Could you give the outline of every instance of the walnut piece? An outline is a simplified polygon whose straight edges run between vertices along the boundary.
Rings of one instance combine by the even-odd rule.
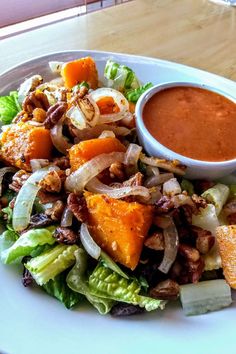
[[[52,193],[58,193],[61,191],[62,185],[62,184],[65,179],[64,171],[58,171],[52,170],[54,171],[50,171],[39,183],[39,186],[45,191]]]
[[[47,111],[50,105],[49,104],[47,96],[43,92],[37,91],[33,91],[27,96],[26,97],[23,102],[22,107],[24,111],[31,114],[35,108],[40,108],[46,111]]]
[[[18,193],[20,190],[25,181],[30,177],[30,173],[27,173],[27,172],[23,170],[19,170],[19,171],[15,173],[12,179],[11,185],[10,183],[8,188]]]

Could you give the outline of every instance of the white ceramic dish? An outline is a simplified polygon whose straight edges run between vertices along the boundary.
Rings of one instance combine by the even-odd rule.
[[[223,95],[236,104],[236,91],[229,94],[224,92],[221,87],[212,86],[201,83],[202,84],[191,82],[179,82],[173,81],[165,83],[158,84],[143,93],[137,103],[135,113],[136,113],[137,131],[140,142],[149,155],[171,160],[178,160],[183,164],[187,166],[186,177],[191,179],[192,178],[215,180],[231,173],[236,169],[236,158],[231,160],[219,162],[211,162],[196,160],[179,154],[169,149],[157,141],[148,130],[145,125],[143,119],[143,108],[153,95],[163,90],[174,87],[199,87]]]
[[[160,353],[173,354],[195,354],[206,353],[210,354],[235,353],[235,325],[236,309],[235,302],[231,307],[221,311],[195,317],[185,317],[179,304],[167,306],[167,310],[130,318],[120,318],[116,319],[109,316],[100,316],[93,308],[83,305],[73,310],[67,310],[56,300],[50,297],[39,290],[24,288],[21,283],[21,272],[18,268],[0,265],[0,353],[13,354],[107,354],[144,354]],[[48,69],[48,61],[55,60],[64,61],[91,54],[96,61],[101,76],[105,62],[109,58],[132,67],[143,82],[151,81],[156,84],[168,81],[188,81],[199,82],[214,86],[221,86],[224,91],[230,93],[236,90],[236,84],[229,80],[196,69],[165,61],[149,58],[120,54],[92,51],[74,51],[53,54],[27,62],[3,74],[0,78],[0,94],[6,93],[11,89],[15,89],[21,83],[23,78],[39,72],[47,78],[52,77]]]

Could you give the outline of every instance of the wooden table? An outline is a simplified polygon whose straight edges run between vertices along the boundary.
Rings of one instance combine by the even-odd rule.
[[[5,39],[0,42],[0,72],[30,58],[57,51],[76,49],[93,49],[144,55],[165,59],[197,67],[236,80],[236,8],[218,5],[205,0],[136,0],[123,4],[47,26]]]

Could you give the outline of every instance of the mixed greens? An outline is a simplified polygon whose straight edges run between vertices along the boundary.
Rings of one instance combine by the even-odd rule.
[[[2,166],[0,173],[1,234],[0,239],[0,256],[3,264],[18,263],[23,269],[23,284],[28,287],[34,282],[46,292],[60,301],[68,308],[78,305],[85,299],[102,314],[126,315],[166,308],[169,301],[180,299],[186,316],[217,310],[232,304],[230,287],[235,288],[235,251],[234,240],[236,236],[236,178],[232,175],[221,181],[189,181],[184,176],[186,168],[177,161],[170,161],[146,156],[136,138],[134,108],[139,97],[153,84],[140,82],[133,70],[110,59],[105,65],[104,78],[98,78],[96,64],[92,58],[88,57],[66,63],[58,62],[49,63],[51,69],[58,78],[47,83],[38,74],[26,79],[18,89],[7,96],[0,97],[0,118],[2,125],[0,156]]]

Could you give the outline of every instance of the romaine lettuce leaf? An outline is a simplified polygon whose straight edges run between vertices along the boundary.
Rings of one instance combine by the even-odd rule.
[[[108,86],[121,91],[128,89],[135,89],[139,87],[140,87],[140,83],[132,69],[124,65],[121,65],[117,63],[110,59],[109,59],[106,64],[104,72],[104,76],[108,79]]]
[[[67,274],[65,274],[65,271],[57,276],[52,280],[43,285],[43,288],[48,294],[57,299],[61,302],[69,309],[76,305],[82,298],[82,297],[79,293],[74,291],[69,288],[66,282],[66,278]]]
[[[215,207],[217,216],[218,215],[219,215],[221,211],[229,196],[229,188],[228,186],[224,184],[219,183],[210,188],[203,193],[202,192],[202,197],[206,199],[209,203],[212,203]]]
[[[165,301],[155,299],[140,295],[141,286],[136,279],[132,279],[128,280],[122,277],[118,274],[110,269],[102,265],[98,265],[89,278],[89,287],[93,295],[99,296],[117,301],[125,302],[144,307],[147,311],[151,311],[159,308],[163,309],[165,305]]]
[[[150,82],[147,83],[139,87],[134,89],[130,89],[125,91],[125,96],[127,99],[127,100],[131,102],[136,103],[141,95],[146,91],[154,85]]]
[[[9,124],[13,121],[12,120],[21,109],[21,108],[18,101],[18,93],[15,91],[12,92],[11,91],[9,96],[1,96],[0,99],[0,121],[4,124]]]
[[[7,250],[12,247],[12,246],[17,240],[19,236],[18,234],[13,231],[9,230],[5,230],[0,236],[0,255],[2,260],[2,256],[6,251]]]
[[[83,294],[92,305],[98,310],[100,314],[105,314],[109,312],[114,304],[114,301],[100,297],[95,296],[97,295],[92,295],[88,285],[87,264],[87,258],[88,258],[86,253],[83,249],[79,248],[75,253],[76,259],[76,263],[69,273],[67,277],[67,285],[74,291],[78,293]]]
[[[25,266],[30,272],[37,283],[37,284],[42,285],[46,284],[49,280],[53,279],[59,274],[71,266],[75,263],[75,252],[79,247],[76,245],[71,245],[69,246],[61,244],[56,246],[51,249],[44,252],[38,256],[32,259],[25,264]]]
[[[55,238],[51,236],[54,230],[55,230],[55,226],[51,226],[43,229],[33,229],[28,231],[24,233],[16,240],[12,246],[5,250],[1,252],[1,259],[3,263],[7,264],[11,263],[17,259],[31,254],[31,252],[39,246],[47,244],[51,245],[55,243]]]
[[[192,224],[201,228],[209,231],[214,235],[215,235],[216,229],[219,225],[219,221],[216,214],[216,209],[214,205],[212,204],[208,204],[206,208],[200,208],[200,210],[198,214],[196,215],[193,214],[192,219]]]

